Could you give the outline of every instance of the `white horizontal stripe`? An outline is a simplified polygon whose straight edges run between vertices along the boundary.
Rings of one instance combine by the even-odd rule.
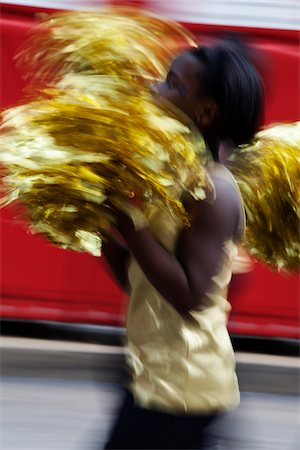
[[[250,364],[266,366],[281,367],[287,367],[300,368],[300,362],[299,358],[295,357],[285,356],[281,356],[266,354],[262,354],[248,353],[238,352],[234,355],[236,356],[236,360],[238,364]]]
[[[4,337],[2,336],[0,344],[0,349],[23,350],[32,351],[55,352],[83,353],[88,354],[124,354],[125,350],[123,347],[119,346],[102,345],[96,344],[76,342],[61,341],[27,338],[9,337]]]
[[[182,22],[191,23],[264,28],[300,30],[300,2],[297,0],[171,0],[144,0],[143,5],[148,9],[162,15]],[[59,9],[90,10],[94,10],[104,5],[109,5],[111,0],[4,0],[4,3],[17,5]]]
[[[0,349],[25,350],[49,352],[61,352],[93,354],[127,354],[127,347],[75,342],[60,341],[37,339],[28,338],[8,337],[1,336]],[[261,354],[237,352],[235,355],[238,364],[252,364],[265,366],[300,368],[300,360],[296,357],[271,355],[267,354]]]
[[[178,0],[147,0],[147,5],[151,10],[170,18],[184,22],[223,25],[287,29],[299,29],[300,6],[298,0],[253,0],[249,1],[245,0]]]

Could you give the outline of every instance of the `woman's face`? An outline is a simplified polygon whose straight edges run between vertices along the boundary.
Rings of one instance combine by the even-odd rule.
[[[156,92],[164,98],[169,101],[181,110],[199,126],[199,105],[204,94],[203,90],[203,86],[201,82],[203,69],[201,62],[197,60],[194,56],[186,52],[176,58],[171,65],[166,80],[160,83],[156,87]]]

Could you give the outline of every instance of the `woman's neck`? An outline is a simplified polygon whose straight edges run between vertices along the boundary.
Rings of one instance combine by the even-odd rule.
[[[214,137],[209,136],[205,136],[205,140],[208,147],[212,155],[215,162],[221,162],[219,158],[219,151],[221,143],[220,140]]]

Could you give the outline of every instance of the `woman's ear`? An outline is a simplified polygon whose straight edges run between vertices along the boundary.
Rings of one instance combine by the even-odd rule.
[[[217,103],[214,99],[206,98],[208,99],[202,99],[198,104],[196,110],[196,118],[199,129],[204,131],[212,128],[217,121],[219,114],[219,107]]]

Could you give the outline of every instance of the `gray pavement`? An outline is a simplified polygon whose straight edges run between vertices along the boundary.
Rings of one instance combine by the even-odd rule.
[[[113,420],[122,395],[119,383],[122,378],[122,365],[124,358],[124,350],[119,347],[69,342],[59,342],[13,338],[1,338],[1,431],[0,446],[1,450],[84,450],[101,449]],[[221,419],[211,432],[220,436],[222,440],[219,450],[299,450],[300,435],[299,377],[299,362],[298,358],[275,357],[268,355],[259,355],[237,354],[238,367],[242,391],[242,402],[239,408]]]
[[[2,417],[1,450],[100,450],[103,446],[109,429],[115,417],[116,409],[121,397],[119,385],[111,383],[99,383],[90,381],[62,380],[52,378],[4,377],[2,381],[1,398]],[[299,441],[299,404],[295,397],[270,394],[243,393],[241,405],[238,409],[219,422],[214,433],[218,433],[222,438],[221,450],[297,450]]]

